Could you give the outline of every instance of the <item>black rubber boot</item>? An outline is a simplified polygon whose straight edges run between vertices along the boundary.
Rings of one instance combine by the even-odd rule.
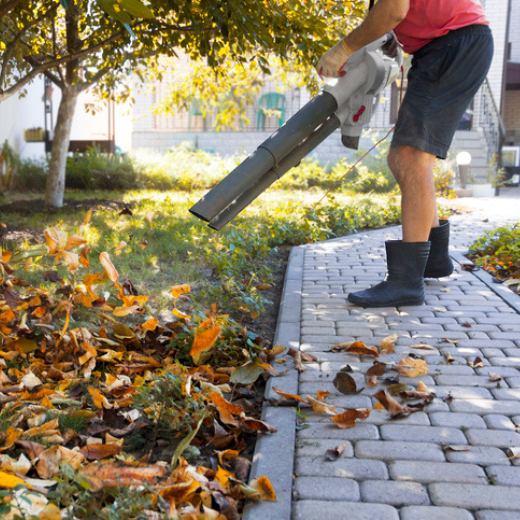
[[[366,290],[349,294],[348,300],[357,305],[363,307],[414,306],[423,304],[425,297],[423,275],[430,248],[430,242],[404,242],[395,240],[385,242],[387,258],[387,277],[384,281]]]
[[[440,220],[440,226],[431,229],[429,240],[431,244],[429,255],[424,274],[424,278],[437,278],[449,276],[453,273],[454,267],[448,251],[449,245],[450,226],[448,220]]]

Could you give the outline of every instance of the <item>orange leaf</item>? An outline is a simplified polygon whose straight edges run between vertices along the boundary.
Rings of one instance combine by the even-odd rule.
[[[108,278],[108,277],[107,273],[103,272],[104,273],[96,273],[90,274],[84,277],[82,281],[87,287],[94,285],[97,285],[105,282]]]
[[[92,214],[92,210],[89,210],[87,213],[83,222],[84,225],[87,225],[90,221]]]
[[[214,478],[218,481],[222,488],[228,491],[230,487],[229,484],[229,477],[235,478],[234,477],[234,475],[230,472],[226,470],[219,466],[218,465],[218,469]]]
[[[99,491],[104,487],[129,486],[134,485],[141,485],[145,482],[152,484],[156,482],[157,478],[165,476],[168,470],[166,466],[160,465],[155,465],[147,466],[146,464],[138,463],[108,462],[103,463],[93,463],[80,471],[80,475],[89,481],[95,491]]]
[[[79,265],[79,258],[78,254],[69,252],[67,251],[61,251],[58,253],[57,260],[60,256],[61,257],[69,267],[70,268],[68,268],[70,272],[75,272],[77,269]]]
[[[86,459],[90,461],[97,460],[112,457],[118,454],[122,451],[122,447],[115,444],[92,444],[81,449],[80,452]]]
[[[159,322],[156,318],[149,318],[146,322],[142,324],[143,329],[150,331],[154,331],[156,328]]]
[[[86,240],[77,235],[73,235],[68,238],[65,247],[66,251],[67,250],[71,249],[72,247],[82,245],[86,243]]]
[[[201,332],[196,332],[194,338],[190,354],[195,364],[198,365],[200,361],[201,355],[205,352],[209,351],[214,345],[219,336],[222,328],[218,325],[217,325]]]
[[[105,396],[102,395],[100,391],[92,387],[89,387],[88,390],[91,395],[92,395],[94,404],[97,408],[103,409],[104,408],[108,409],[112,408],[113,405],[109,403]]]
[[[380,350],[380,354],[385,354],[393,352],[395,352],[394,347],[394,345],[398,338],[398,333],[395,333],[390,336],[385,337],[378,345],[378,347]]]
[[[107,274],[109,278],[114,284],[117,283],[118,277],[118,273],[113,265],[107,252],[102,252],[100,255],[100,261]]]
[[[172,294],[174,298],[175,298],[183,294],[191,292],[191,289],[189,284],[182,284],[180,285],[172,286],[171,289]]]
[[[361,355],[368,355],[378,357],[379,355],[378,351],[373,347],[367,347],[363,342],[357,341],[352,344],[352,345],[345,349],[345,352]]]
[[[328,391],[317,390],[317,397],[319,400],[323,400],[325,398],[332,393]]]
[[[349,409],[345,412],[330,418],[333,422],[341,429],[351,428],[355,426],[357,420],[365,420],[370,414],[371,408],[362,408],[360,409]]]
[[[313,409],[315,414],[323,414],[336,415],[337,411],[333,404],[329,404],[314,398],[309,395],[306,395],[306,398]]]
[[[128,244],[124,241],[120,241],[114,249],[114,251],[119,251],[127,247]]]
[[[244,409],[240,406],[231,403],[219,394],[215,392],[209,392],[208,397],[211,401],[215,405],[220,408],[223,408],[231,413],[235,415],[239,415],[239,414],[244,412]]]
[[[23,432],[23,430],[18,428],[10,427],[6,429],[5,436],[5,444],[1,449],[0,447],[0,451],[4,451],[12,447],[16,441],[20,438]]]
[[[413,377],[420,376],[428,374],[428,365],[424,360],[420,359],[415,359],[411,357],[407,357],[400,360],[399,364],[401,368],[400,367],[400,372],[404,374],[409,377]]]
[[[257,490],[260,496],[260,500],[276,501],[276,495],[274,490],[269,480],[266,476],[262,476],[255,480],[250,483],[250,487]]]
[[[273,390],[278,394],[284,398],[287,399],[291,400],[291,399],[303,402],[306,402],[303,398],[298,395],[294,394],[286,393],[281,391],[274,387],[273,386]]]
[[[379,390],[374,396],[384,407],[392,416],[401,412],[403,408],[403,406],[389,394],[384,390]]]
[[[64,232],[55,228],[45,229],[44,234],[47,245],[49,249],[49,254],[52,255],[59,251],[64,249],[67,241],[67,237]]]

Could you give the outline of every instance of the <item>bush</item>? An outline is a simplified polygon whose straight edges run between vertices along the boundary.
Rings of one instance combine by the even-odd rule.
[[[501,280],[512,278],[520,278],[520,223],[512,225],[496,228],[486,233],[472,244],[469,249],[469,257],[473,260],[475,264],[480,265],[486,270],[490,272]]]
[[[66,175],[66,187],[71,189],[104,190],[120,190],[137,188],[137,177],[130,159],[125,155],[100,153],[99,149],[94,147],[83,154],[78,154],[71,157],[67,158]]]

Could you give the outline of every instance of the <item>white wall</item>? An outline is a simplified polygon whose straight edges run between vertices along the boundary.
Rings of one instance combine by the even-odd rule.
[[[520,0],[511,0],[511,9],[510,22],[509,41],[511,44],[511,52],[510,61],[520,63]]]
[[[23,98],[19,98],[16,94],[0,104],[0,145],[7,139],[15,151],[19,153],[22,158],[34,158],[43,157],[45,153],[43,143],[26,143],[23,139],[23,130],[38,127],[44,128],[43,78],[38,78],[27,87],[27,95]],[[80,96],[76,109],[71,135],[71,140],[78,140],[109,139],[107,107],[95,99],[92,94],[87,91]],[[130,103],[115,105],[115,132],[116,144],[124,151],[129,151],[131,147],[132,121],[132,111]],[[56,123],[57,115],[61,93],[58,88],[54,86],[52,95],[54,118],[54,126]],[[85,109],[85,103],[93,103],[102,108],[96,115],[88,114]]]

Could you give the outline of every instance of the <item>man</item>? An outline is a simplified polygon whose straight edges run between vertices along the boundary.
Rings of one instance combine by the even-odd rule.
[[[437,157],[445,159],[458,123],[486,76],[493,56],[493,38],[479,0],[379,0],[362,23],[319,59],[317,70],[323,77],[338,77],[343,64],[353,52],[393,30],[406,52],[413,55],[412,65],[408,76],[408,88],[398,115],[397,123],[387,161],[401,189],[402,240],[386,242],[388,275],[384,281],[369,289],[349,294],[348,300],[362,307],[378,307],[410,305],[421,305],[424,301],[424,277],[437,278],[453,273],[453,265],[448,253],[449,223],[438,219],[433,176],[434,161]]]

